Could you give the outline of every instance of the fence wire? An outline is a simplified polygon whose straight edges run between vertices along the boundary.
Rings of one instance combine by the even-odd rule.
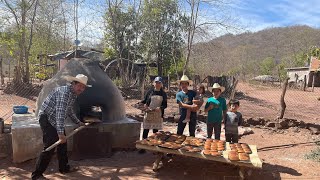
[[[270,119],[276,119],[280,114],[281,107],[280,102],[280,97],[282,92],[282,88],[279,84],[269,83],[256,83],[239,81],[236,87],[235,99],[236,98],[240,100],[240,107],[239,111],[242,112],[243,116],[247,118],[253,117],[262,117]],[[29,107],[29,112],[32,113],[36,107],[36,100],[40,92],[42,87],[39,83],[27,84],[19,83],[21,84],[15,84],[9,81],[6,81],[5,85],[1,86],[0,95],[0,118],[4,119],[6,123],[10,123],[13,112],[13,106],[18,105],[25,105]],[[316,86],[312,92],[312,87],[308,87],[305,91],[288,87],[285,97],[286,109],[284,117],[286,118],[290,118],[311,123],[318,124],[319,120],[317,112],[317,108],[320,102],[319,100],[320,88]],[[125,100],[136,99],[137,101],[141,99],[141,87],[133,87],[135,88],[120,89]],[[167,90],[169,97],[175,97],[175,93],[179,90],[176,85],[169,90]],[[177,106],[177,104],[172,101],[174,103],[168,104],[168,108]],[[151,83],[146,84],[145,92],[151,87]],[[206,97],[210,97],[211,93],[207,91],[206,93]],[[229,86],[228,93],[232,91]],[[227,96],[227,101],[229,100],[229,96]],[[169,113],[164,115],[170,115]]]

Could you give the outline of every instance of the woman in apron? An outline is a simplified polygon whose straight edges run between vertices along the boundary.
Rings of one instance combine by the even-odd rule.
[[[156,77],[154,81],[154,87],[147,92],[144,99],[141,103],[144,104],[144,111],[145,111],[143,123],[143,139],[147,139],[148,135],[150,129],[153,129],[153,133],[159,132],[157,131],[161,129],[162,129],[163,123],[163,118],[164,110],[167,106],[167,96],[162,87],[162,78],[160,77]],[[144,153],[146,151],[142,149],[138,152],[140,153]]]

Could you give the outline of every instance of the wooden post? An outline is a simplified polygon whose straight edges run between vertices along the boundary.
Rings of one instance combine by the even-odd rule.
[[[314,87],[316,75],[317,71],[314,71],[313,74],[312,88],[312,92],[314,92]]]
[[[170,90],[170,75],[168,73],[168,83],[167,81],[168,85],[168,93]]]
[[[236,80],[233,86],[233,87],[230,97],[230,101],[232,98],[233,100],[235,95],[236,89],[236,87],[238,83],[238,80]]]
[[[1,82],[1,86],[5,85],[4,84],[4,80],[3,71],[2,62],[3,60],[1,56],[0,59],[0,70]]]
[[[287,88],[289,78],[286,78],[284,82],[281,96],[280,100],[281,108],[281,113],[279,118],[281,119],[283,118],[286,107],[286,104],[284,100],[285,95]]]
[[[303,87],[303,91],[306,91],[307,82],[307,78],[305,74],[304,76],[304,82]]]
[[[142,81],[141,92],[141,99],[144,99],[145,83],[145,79],[147,79],[145,77],[146,73],[146,69],[143,69],[142,77],[144,77]]]

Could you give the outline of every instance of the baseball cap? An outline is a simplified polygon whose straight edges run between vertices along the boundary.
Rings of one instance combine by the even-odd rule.
[[[155,78],[154,81],[155,82],[162,82],[162,77],[159,76]]]

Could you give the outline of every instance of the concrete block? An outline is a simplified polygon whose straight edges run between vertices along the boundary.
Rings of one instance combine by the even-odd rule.
[[[116,149],[117,148],[133,148],[135,147],[135,143],[140,137],[141,123],[135,120],[128,118],[127,118],[120,121],[107,123],[100,123],[93,126],[99,126],[99,131],[102,132],[111,132],[112,134],[112,148]]]
[[[12,125],[11,129],[12,139],[12,150],[13,162],[16,163],[24,162],[24,161],[36,158],[43,149],[42,135],[42,131],[39,124],[38,120],[34,114],[14,114],[12,118]],[[67,134],[78,126],[74,124],[66,124],[66,132]],[[72,138],[68,142],[68,150],[70,151],[72,148]]]
[[[4,158],[10,156],[12,153],[12,146],[11,133],[4,133],[0,134],[0,158]]]
[[[18,163],[23,162],[27,160],[36,158],[43,149],[42,132],[38,120],[34,114],[14,114],[12,120],[12,150],[13,162]],[[98,127],[100,132],[111,132],[112,136],[112,148],[135,148],[135,142],[139,139],[140,135],[141,123],[137,121],[132,119],[127,118],[120,121],[107,123],[101,123],[93,124],[92,127]],[[78,127],[76,124],[66,122],[66,134],[68,134],[73,130]],[[68,151],[72,151],[73,143],[73,138],[71,137],[68,141]]]

